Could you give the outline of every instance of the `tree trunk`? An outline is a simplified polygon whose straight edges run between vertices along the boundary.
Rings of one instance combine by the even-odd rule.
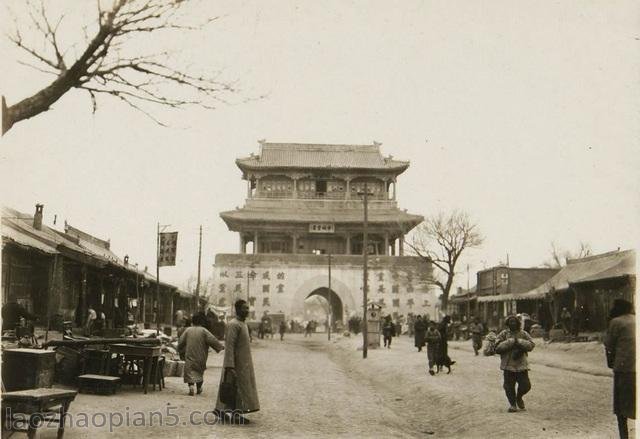
[[[447,278],[447,281],[444,287],[442,297],[442,311],[446,314],[448,314],[447,308],[448,304],[448,300],[452,284],[453,284],[453,277],[451,276]]]

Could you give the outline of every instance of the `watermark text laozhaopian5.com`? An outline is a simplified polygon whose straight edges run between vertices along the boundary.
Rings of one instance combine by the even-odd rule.
[[[164,410],[144,411],[133,411],[127,406],[124,411],[85,413],[87,412],[66,413],[64,417],[64,428],[106,428],[111,432],[118,428],[139,427],[168,427],[212,425],[229,423],[229,421],[221,420],[213,410],[205,411],[194,410],[181,417],[177,414],[178,406],[167,405]],[[12,413],[9,407],[5,413],[5,424],[12,430],[28,427],[26,426],[45,428],[58,428],[58,424],[48,414],[42,413],[25,414],[21,413]],[[229,411],[229,419],[238,419],[233,416],[236,412]],[[237,423],[241,423],[243,418],[239,418]]]

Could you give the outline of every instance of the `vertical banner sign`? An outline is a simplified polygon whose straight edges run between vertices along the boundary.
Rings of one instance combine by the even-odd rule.
[[[159,244],[158,262],[158,266],[175,266],[177,241],[178,232],[172,232],[168,233],[160,233]]]

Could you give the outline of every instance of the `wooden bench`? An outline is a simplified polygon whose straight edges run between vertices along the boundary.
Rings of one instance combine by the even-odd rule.
[[[106,395],[115,394],[117,389],[120,385],[121,381],[119,377],[91,374],[86,374],[78,377],[79,393],[87,391],[98,394]]]
[[[9,432],[18,431],[27,432],[29,439],[34,438],[37,430],[45,421],[58,423],[57,438],[63,438],[65,417],[71,403],[77,394],[77,391],[59,389],[39,388],[2,393],[2,429]]]

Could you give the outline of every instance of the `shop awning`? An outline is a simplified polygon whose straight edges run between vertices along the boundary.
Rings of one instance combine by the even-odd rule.
[[[478,298],[478,302],[497,302],[506,301],[533,300],[537,300],[544,299],[545,295],[545,292],[534,291],[530,291],[530,292],[518,294],[514,293],[498,295],[480,296]]]

